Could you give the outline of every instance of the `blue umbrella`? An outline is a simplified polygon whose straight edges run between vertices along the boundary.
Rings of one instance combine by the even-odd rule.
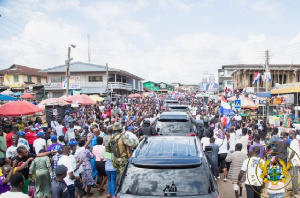
[[[0,94],[0,100],[2,101],[6,101],[19,100],[17,98],[5,95]]]
[[[22,95],[22,93],[18,92],[16,93],[14,93],[13,96],[17,97]]]

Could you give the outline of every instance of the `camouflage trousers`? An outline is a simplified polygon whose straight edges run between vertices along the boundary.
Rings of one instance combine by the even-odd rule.
[[[129,159],[128,157],[122,157],[120,158],[114,158],[113,163],[113,165],[117,170],[121,177],[121,175],[122,175],[127,164]]]

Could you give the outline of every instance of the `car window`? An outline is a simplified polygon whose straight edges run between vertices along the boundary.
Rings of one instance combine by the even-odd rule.
[[[211,183],[209,179],[209,171],[207,171],[204,165],[195,168],[175,169],[152,169],[135,167],[134,165],[130,164],[126,173],[121,190],[122,193],[127,194],[145,196],[188,196],[205,195],[210,193],[211,189]],[[195,177],[196,174],[199,177]]]

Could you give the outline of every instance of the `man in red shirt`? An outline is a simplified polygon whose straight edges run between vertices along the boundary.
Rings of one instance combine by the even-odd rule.
[[[16,134],[17,134],[18,130],[18,127],[14,126],[13,125],[12,132],[8,133],[6,136],[6,143],[8,149],[12,144],[12,136]]]
[[[35,131],[35,128],[31,128],[29,132],[27,133],[25,137],[28,141],[29,146],[30,148],[30,152],[33,153],[34,153],[33,146],[34,139],[35,140],[38,138]],[[37,129],[38,131],[38,128]]]

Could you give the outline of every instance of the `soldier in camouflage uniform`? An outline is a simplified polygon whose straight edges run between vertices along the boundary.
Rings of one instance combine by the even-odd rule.
[[[105,148],[106,148],[106,152],[113,153],[114,155],[113,164],[116,169],[117,167],[117,170],[120,175],[121,176],[123,172],[126,165],[127,165],[128,161],[131,156],[131,148],[135,148],[138,144],[139,142],[130,138],[122,133],[122,126],[120,123],[116,122],[113,126],[113,130],[114,132],[112,136],[107,142]]]

